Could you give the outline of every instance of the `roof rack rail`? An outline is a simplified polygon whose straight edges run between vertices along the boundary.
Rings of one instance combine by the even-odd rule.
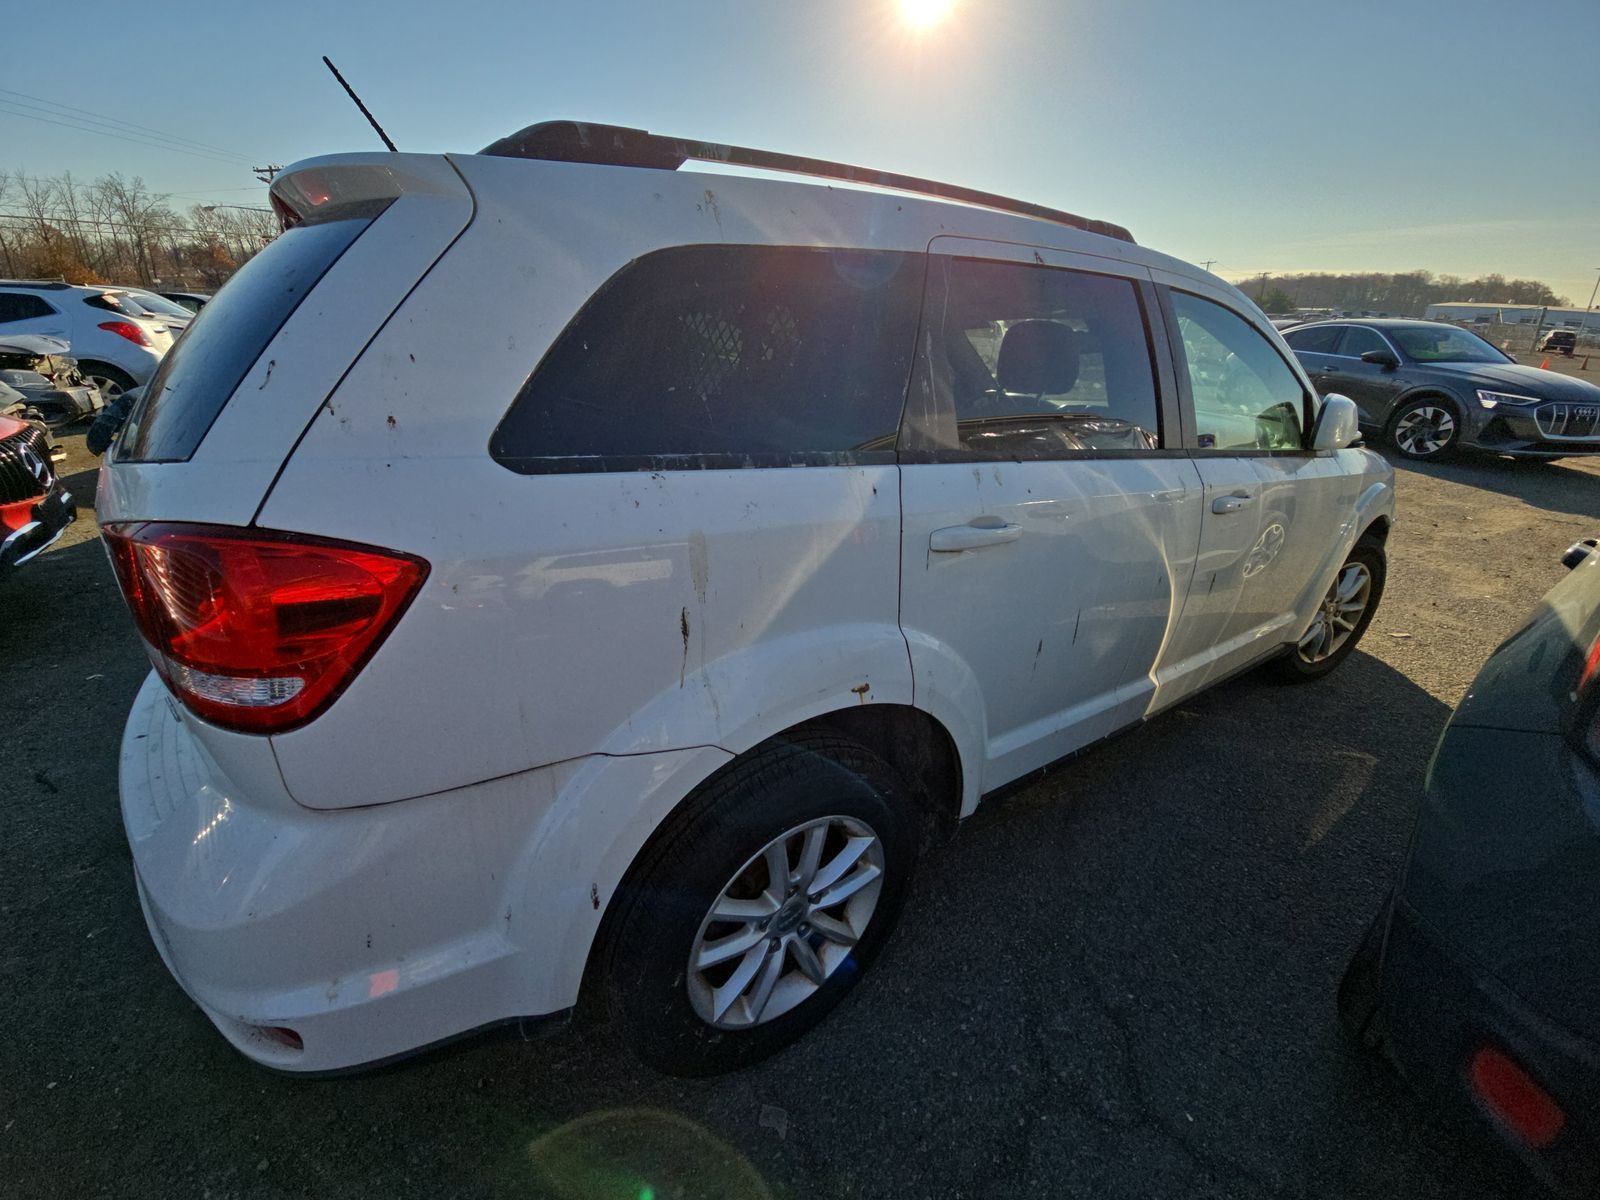
[[[484,148],[480,153],[493,156],[676,170],[689,160],[714,162],[877,186],[975,205],[1041,219],[1132,243],[1135,239],[1123,226],[983,191],[897,173],[771,151],[657,135],[640,129],[559,119],[531,125]]]
[[[10,286],[34,288],[65,289],[73,286],[60,277],[53,279],[0,279],[0,286]]]

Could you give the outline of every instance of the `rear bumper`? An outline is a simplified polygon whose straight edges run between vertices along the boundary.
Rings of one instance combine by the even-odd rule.
[[[1594,898],[1600,874],[1600,774],[1558,734],[1452,724],[1441,740],[1429,772],[1405,871],[1398,887],[1383,952],[1378,1017],[1389,1052],[1408,1079],[1440,1105],[1482,1125],[1556,1191],[1577,1196],[1600,1195],[1600,937],[1595,933]],[[1549,1146],[1534,1146],[1519,1136],[1479,1098],[1468,1073],[1473,1057],[1486,1048],[1511,1057],[1562,1108],[1566,1123]]]
[[[1600,1046],[1547,1019],[1476,963],[1465,950],[1450,943],[1423,922],[1407,903],[1398,900],[1393,907],[1383,958],[1381,1016],[1386,1048],[1405,1078],[1437,1107],[1486,1128],[1545,1183],[1561,1195],[1593,1197],[1600,1189]],[[1558,1103],[1566,1114],[1566,1123],[1552,1145],[1540,1150],[1525,1143],[1478,1099],[1468,1077],[1473,1055],[1488,1046],[1514,1058]]]
[[[76,506],[71,494],[57,482],[47,496],[33,505],[7,505],[0,523],[0,571],[21,565],[55,542],[76,517]]]
[[[572,1003],[550,1003],[544,962],[526,940],[529,882],[518,870],[518,858],[538,828],[537,781],[526,781],[520,797],[488,787],[373,808],[326,812],[304,810],[283,792],[266,739],[207,734],[221,753],[214,755],[192,733],[153,674],[139,693],[125,732],[120,767],[121,806],[143,911],[160,956],[181,987],[238,1050],[266,1066],[296,1072],[328,1072],[393,1058],[504,1020],[559,1011]],[[290,1029],[302,1045],[270,1033]]]

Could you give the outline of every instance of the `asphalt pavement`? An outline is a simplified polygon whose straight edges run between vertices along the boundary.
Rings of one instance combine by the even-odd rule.
[[[653,1076],[601,1037],[571,1032],[532,1042],[507,1033],[470,1040],[379,1071],[319,1082],[270,1074],[233,1052],[161,967],[139,912],[115,800],[121,723],[147,667],[87,515],[72,536],[0,585],[0,1196],[11,1197],[558,1197],[568,1200],[687,1197],[1502,1197],[1522,1194],[1522,1180],[1471,1138],[1434,1118],[1389,1071],[1350,1052],[1337,1033],[1332,997],[1347,954],[1378,905],[1405,844],[1427,758],[1452,706],[1491,649],[1562,574],[1557,555],[1575,538],[1600,533],[1600,466],[1477,460],[1401,472],[1387,596],[1360,650],[1328,681],[1298,689],[1241,677],[1084,756],[1031,788],[989,805],[924,862],[896,938],[850,998],[818,1029],[777,1058],[742,1074],[694,1082]],[[93,459],[72,439],[73,490],[91,496]]]

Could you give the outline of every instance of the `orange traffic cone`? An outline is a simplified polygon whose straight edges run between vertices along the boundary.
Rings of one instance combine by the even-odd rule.
[[[1549,360],[1547,356],[1540,364],[1540,369],[1549,369]]]

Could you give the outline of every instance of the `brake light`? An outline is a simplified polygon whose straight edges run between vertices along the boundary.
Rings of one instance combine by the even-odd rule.
[[[147,348],[153,345],[143,329],[134,323],[126,321],[108,321],[99,323],[98,328],[118,335],[136,344]]]
[[[195,714],[218,725],[246,732],[282,732],[310,721],[331,703],[373,654],[427,577],[428,563],[412,556],[290,533],[205,525],[143,523],[105,526],[103,534],[122,591],[159,672],[175,695]]]

